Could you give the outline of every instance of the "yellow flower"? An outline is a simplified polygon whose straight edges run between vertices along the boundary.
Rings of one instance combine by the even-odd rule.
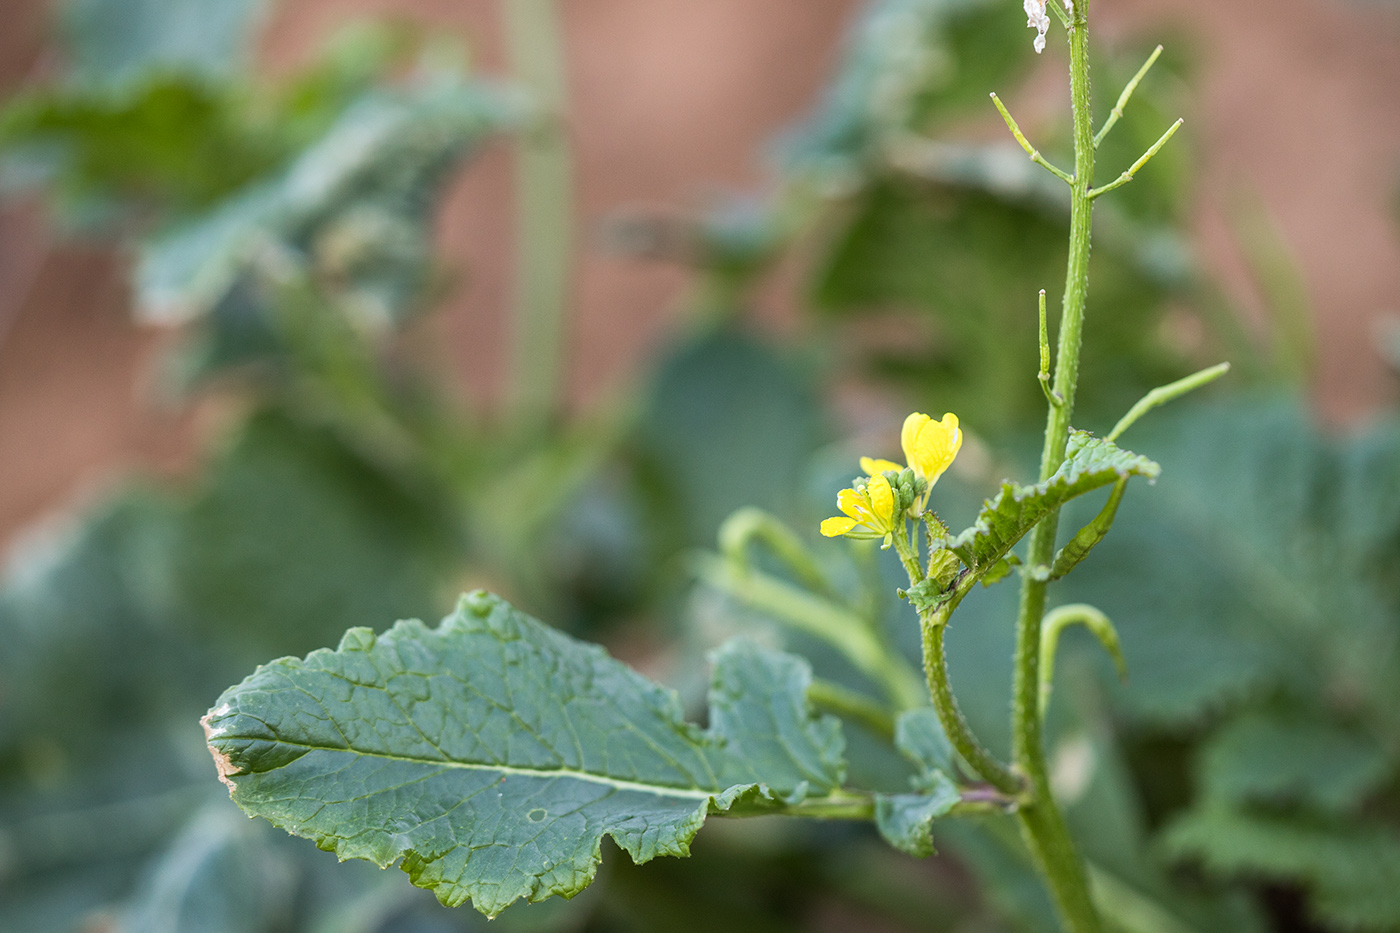
[[[905,468],[901,465],[888,460],[865,457],[861,457],[859,462],[861,468],[867,475],[872,476],[889,471],[900,472]]]
[[[901,444],[909,465],[931,487],[955,459],[963,441],[957,417],[954,413],[946,413],[941,421],[933,421],[929,415],[921,413],[912,413],[905,421],[901,435]]]
[[[853,532],[860,537],[883,537],[894,533],[896,521],[896,498],[887,478],[880,472],[867,479],[863,489],[853,488],[843,489],[838,495],[838,506],[844,515],[826,519],[821,526],[821,534],[830,537],[842,536]],[[866,531],[856,531],[861,525]]]

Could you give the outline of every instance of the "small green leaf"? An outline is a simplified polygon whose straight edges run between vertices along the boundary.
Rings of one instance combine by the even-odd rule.
[[[1020,486],[1007,481],[999,494],[985,504],[974,525],[951,540],[947,546],[961,558],[974,574],[981,576],[991,571],[1016,543],[1049,513],[1076,497],[1120,479],[1135,475],[1155,480],[1161,468],[1151,460],[1121,449],[1109,442],[1081,431],[1071,433],[1065,460],[1058,471],[1046,481],[1030,486]]]
[[[1094,519],[1080,529],[1070,541],[1057,552],[1049,576],[1050,581],[1061,579],[1076,567],[1109,532],[1127,485],[1127,479],[1120,477],[1103,508]]]
[[[927,790],[933,786],[935,775],[952,775],[956,773],[954,766],[954,752],[935,710],[930,707],[922,707],[902,712],[896,721],[895,744],[902,753],[921,768],[921,774],[912,779],[916,787]]]
[[[929,857],[935,852],[932,840],[932,825],[935,820],[947,814],[960,800],[960,794],[951,780],[939,773],[936,781],[926,794],[877,795],[875,799],[876,822],[881,835],[890,845],[914,857]]]
[[[995,564],[982,575],[980,582],[984,587],[993,585],[1009,576],[1015,567],[1020,565],[1021,561],[1015,554],[1008,554]]]
[[[883,837],[894,847],[914,857],[927,857],[934,853],[930,829],[934,820],[947,814],[961,799],[959,790],[950,777],[954,773],[953,750],[934,709],[927,707],[903,711],[896,721],[895,746],[910,760],[919,766],[919,773],[910,778],[910,782],[920,793],[877,796],[875,802],[876,823]]]
[[[928,577],[902,591],[911,604],[922,616],[935,612],[953,596],[951,588],[932,577]]]
[[[401,859],[412,880],[452,907],[467,901],[492,916],[516,900],[575,895],[591,882],[600,860],[602,836],[609,835],[639,863],[660,855],[683,855],[708,814],[740,808],[766,810],[837,790],[844,776],[842,735],[835,719],[814,717],[804,697],[812,675],[804,661],[738,641],[716,652],[710,731],[684,722],[678,697],[592,647],[562,635],[487,593],[469,594],[437,630],[409,620],[378,637],[367,629],[350,629],[338,649],[272,662],[229,691],[204,720],[212,752],[235,801],[243,808],[346,858],[365,858],[385,867]]]

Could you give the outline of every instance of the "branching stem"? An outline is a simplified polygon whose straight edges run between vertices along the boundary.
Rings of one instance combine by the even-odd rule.
[[[1101,187],[1088,191],[1087,197],[1092,200],[1133,180],[1137,172],[1141,170],[1146,164],[1171,138],[1185,121],[1179,118],[1136,162],[1126,171],[1115,180]]]

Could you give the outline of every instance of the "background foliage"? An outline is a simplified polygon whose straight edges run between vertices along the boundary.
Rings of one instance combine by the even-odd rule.
[[[485,923],[361,862],[346,863],[237,814],[212,773],[195,720],[224,688],[265,659],[336,643],[345,628],[441,617],[467,582],[487,581],[533,612],[594,638],[668,645],[674,682],[697,709],[703,704],[703,652],[740,628],[811,655],[820,675],[859,688],[862,675],[736,593],[696,582],[691,571],[731,510],[755,503],[810,531],[852,469],[829,400],[836,379],[878,384],[907,407],[957,411],[988,446],[988,455],[939,485],[940,509],[957,526],[1030,454],[1043,403],[1035,378],[1034,291],[1061,281],[1065,203],[1013,146],[965,142],[988,92],[1022,81],[1026,39],[1014,10],[980,0],[874,0],[852,27],[843,62],[810,117],[781,139],[773,194],[692,218],[693,326],[657,359],[633,403],[561,421],[544,437],[464,409],[403,335],[441,292],[430,235],[443,184],[483,146],[530,126],[528,100],[473,73],[457,49],[398,27],[359,26],[331,40],[317,62],[282,80],[254,76],[249,49],[264,11],[254,2],[80,0],[62,8],[63,75],[8,101],[0,113],[0,177],[39,191],[64,225],[135,249],[132,277],[141,314],[180,333],[161,373],[192,404],[215,397],[237,414],[196,473],[175,486],[131,476],[99,502],[38,529],[15,553],[0,598],[0,928],[44,932],[96,927],[136,931],[426,931],[475,929]],[[1297,337],[1243,340],[1176,231],[1192,184],[1188,150],[1164,152],[1100,219],[1079,426],[1102,432],[1140,392],[1225,353],[1237,366],[1233,389],[1165,411],[1135,429],[1130,446],[1162,464],[1160,482],[1127,495],[1109,547],[1096,550],[1062,595],[1099,604],[1119,626],[1132,680],[1121,686],[1088,639],[1068,635],[1049,729],[1058,781],[1115,927],[1130,931],[1297,929],[1386,931],[1400,926],[1400,425],[1390,418],[1345,438],[1319,431],[1300,396]],[[636,866],[608,851],[601,883],[573,901],[507,910],[495,924],[510,931],[799,930],[851,914],[899,930],[1050,930],[1050,911],[1016,838],[995,822],[951,824],[937,839],[944,858],[921,864],[885,849],[871,830],[835,825],[718,825],[702,832],[690,861]],[[973,594],[949,635],[954,682],[978,733],[1004,745],[1014,598],[1004,585]],[[804,344],[783,350],[742,323],[749,295],[775,265],[798,256],[809,326]],[[825,572],[895,626],[915,632],[883,557],[824,547]],[[1100,158],[1113,167],[1154,140],[1178,90],[1150,78]],[[908,765],[851,723],[849,760],[873,786],[903,788]],[[1204,321],[1206,341],[1187,351],[1167,340],[1172,314]],[[1120,85],[1140,61],[1135,53],[1098,62],[1099,87]]]

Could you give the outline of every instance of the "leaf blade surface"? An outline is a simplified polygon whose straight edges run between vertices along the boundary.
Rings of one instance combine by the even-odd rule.
[[[769,809],[839,788],[844,772],[839,724],[813,716],[804,701],[810,673],[803,661],[740,642],[717,651],[711,732],[685,722],[677,696],[590,646],[562,635],[486,593],[475,593],[436,629],[404,621],[380,637],[363,628],[349,630],[338,649],[272,662],[229,691],[205,720],[211,749],[238,805],[345,858],[366,858],[384,867],[400,859],[413,880],[453,907],[468,900],[490,916],[521,897],[532,901],[581,891],[597,872],[602,836],[609,835],[639,863],[661,855],[683,856],[708,813],[740,808]]]

